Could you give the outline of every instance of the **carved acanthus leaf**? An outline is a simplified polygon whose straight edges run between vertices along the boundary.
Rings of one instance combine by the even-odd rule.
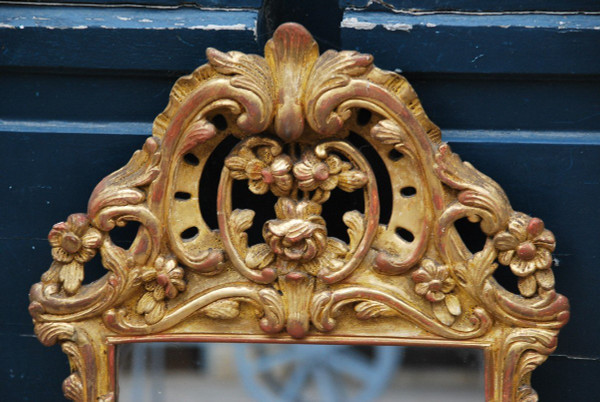
[[[370,319],[378,317],[390,317],[397,316],[398,313],[384,304],[379,302],[373,301],[365,301],[356,304],[354,308],[357,318],[362,319]]]
[[[481,218],[481,230],[488,235],[493,235],[507,225],[512,210],[509,201],[501,187],[497,183],[474,168],[470,163],[461,161],[458,155],[452,153],[447,144],[441,144],[436,155],[435,170],[438,177],[451,188],[458,190],[457,200],[463,207],[452,207],[444,214],[451,215],[455,220],[459,210],[465,216]],[[443,216],[440,221],[445,223],[452,218]]]
[[[236,318],[240,314],[239,306],[239,302],[232,300],[219,300],[205,307],[201,310],[205,315],[211,318],[224,320]]]
[[[138,188],[148,185],[159,173],[159,164],[161,155],[158,138],[153,137],[149,137],[146,141],[142,149],[135,152],[127,165],[102,180],[96,187],[93,192],[88,205],[88,214],[93,220],[101,210],[110,206],[121,206],[138,204],[145,200],[146,193]],[[103,230],[109,230],[113,227],[111,227]]]

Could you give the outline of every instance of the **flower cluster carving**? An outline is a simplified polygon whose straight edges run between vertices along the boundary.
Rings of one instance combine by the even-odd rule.
[[[74,400],[114,400],[114,388],[109,381],[108,338],[206,333],[224,336],[223,321],[232,333],[256,337],[268,335],[279,339],[334,336],[338,340],[348,336],[432,339],[459,344],[465,340],[489,349],[507,367],[490,373],[488,400],[535,400],[529,381],[530,372],[554,350],[559,329],[569,320],[568,300],[556,292],[551,264],[556,240],[540,219],[514,211],[500,186],[453,153],[441,139],[440,130],[427,118],[412,88],[402,76],[375,68],[371,56],[350,51],[319,53],[315,42],[305,29],[293,23],[280,27],[265,47],[265,57],[207,49],[209,63],[176,82],[167,107],[154,122],[153,134],[123,168],[105,178],[94,190],[86,213],[74,214],[53,227],[48,237],[54,262],[29,293],[37,337],[47,346],[60,341],[75,370],[64,384],[65,395]],[[219,176],[215,214],[219,229],[209,227],[197,199],[205,196],[198,184],[211,153],[230,134],[239,140],[212,178]],[[348,240],[337,239],[324,211],[337,191],[360,195],[364,208],[341,211]],[[381,223],[378,179],[362,148],[370,147],[389,173],[393,203],[389,221]],[[274,212],[274,218],[255,223],[256,210],[232,207],[235,183],[245,183],[252,194],[277,201],[263,207]],[[487,240],[483,249],[472,254],[453,225],[461,217],[478,223]],[[133,221],[141,225],[129,249],[113,243],[110,231]],[[508,292],[493,277],[498,264],[506,265],[518,279],[519,294]],[[107,275],[92,283],[85,283],[85,264],[99,253]],[[249,244],[249,232],[255,230],[263,237],[257,244]],[[368,122],[356,118],[359,111],[368,113]],[[216,115],[227,122],[227,129],[216,123]],[[354,133],[363,139],[358,145],[351,138]]]

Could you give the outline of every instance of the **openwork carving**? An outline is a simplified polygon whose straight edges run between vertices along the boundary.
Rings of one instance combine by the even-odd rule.
[[[441,139],[440,130],[427,118],[413,89],[402,76],[373,67],[371,56],[350,51],[321,53],[304,27],[285,23],[265,46],[265,57],[207,49],[209,63],[176,81],[166,110],[156,118],[152,135],[126,166],[105,178],[93,191],[86,214],[74,214],[53,227],[49,235],[54,263],[32,288],[30,309],[38,337],[46,346],[60,342],[74,370],[62,385],[66,396],[76,401],[114,400],[114,345],[121,342],[176,339],[293,342],[344,342],[425,344],[477,347],[486,349],[488,401],[537,400],[530,383],[530,374],[556,347],[558,330],[569,320],[568,300],[555,292],[551,263],[556,240],[540,219],[513,211],[501,187],[459,157]],[[216,212],[202,209],[198,200],[207,196],[199,183],[211,154],[230,135],[238,141],[211,180],[218,181]],[[364,149],[371,148],[390,176],[392,206],[389,221],[380,220],[380,185]],[[453,224],[462,217],[478,223],[487,240],[482,250],[471,253]],[[111,230],[136,220],[141,225],[129,249],[120,248],[111,238]],[[255,210],[238,205],[248,197],[235,195],[244,187],[250,195],[264,197],[263,209],[274,212],[271,219],[255,223]],[[98,254],[108,272],[102,279],[85,285],[85,263]],[[493,276],[500,263],[518,277],[518,295],[504,289]],[[348,234],[346,241],[336,238],[325,215],[326,208],[342,210],[342,220]],[[358,209],[332,203],[336,191],[356,195],[363,205]],[[219,228],[206,224],[207,215],[214,214]],[[259,241],[249,242],[252,229],[261,235]]]

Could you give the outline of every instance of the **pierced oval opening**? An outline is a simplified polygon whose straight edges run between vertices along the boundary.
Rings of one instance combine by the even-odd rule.
[[[221,131],[226,130],[228,126],[227,121],[223,115],[221,114],[217,114],[211,119],[211,123],[214,125],[217,130]]]
[[[409,187],[405,187],[400,190],[401,195],[406,198],[410,198],[415,196],[417,192],[416,188],[411,186],[407,186]]]
[[[368,124],[371,120],[372,116],[372,112],[367,109],[361,108],[357,110],[356,118],[357,124],[360,126],[364,126]]]
[[[193,239],[198,235],[199,231],[197,227],[193,226],[186,229],[182,232],[181,232],[180,236],[183,241],[189,241]]]
[[[192,153],[188,153],[184,155],[183,160],[188,164],[193,166],[197,166],[199,163],[200,162],[198,158]]]
[[[400,238],[409,243],[413,242],[415,238],[413,233],[410,231],[404,228],[400,227],[397,227],[395,232]]]
[[[393,149],[389,151],[388,156],[392,161],[397,161],[403,158],[404,156],[405,155],[395,149]]]
[[[390,176],[385,164],[377,151],[370,143],[361,136],[351,131],[347,139],[362,153],[362,154],[369,163],[373,171],[376,178],[380,205],[380,222],[387,224],[391,217],[391,213],[393,205],[393,195]],[[339,206],[344,204],[335,204]]]
[[[208,158],[203,168],[199,184],[201,190],[198,195],[198,200],[202,217],[208,227],[215,231],[218,227],[216,208],[216,204],[219,180],[220,175],[224,165],[225,158],[236,144],[238,141],[234,136],[227,136],[213,151]]]
[[[174,197],[178,200],[188,200],[191,198],[191,194],[187,192],[183,192],[179,191],[180,192],[176,192]]]

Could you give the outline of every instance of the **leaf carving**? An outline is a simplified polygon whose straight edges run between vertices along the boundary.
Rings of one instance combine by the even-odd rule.
[[[478,216],[481,220],[481,228],[485,234],[492,235],[506,226],[512,211],[509,201],[501,187],[491,179],[474,168],[470,163],[461,161],[458,155],[452,153],[448,145],[443,143],[436,154],[434,169],[437,175],[445,184],[459,191],[457,198],[459,203],[463,205],[464,216]],[[449,217],[442,217],[441,222],[449,222]],[[456,216],[456,211],[452,211],[451,215]]]
[[[374,301],[365,301],[359,303],[355,305],[355,310],[357,314],[357,318],[364,320],[379,317],[389,317],[396,316],[399,314],[395,311],[382,303]]]
[[[356,211],[349,211],[344,214],[342,219],[348,228],[348,232],[350,244],[350,250],[355,250],[364,234],[365,226],[364,215]]]
[[[231,226],[232,230],[236,233],[242,233],[249,229],[252,225],[255,214],[255,212],[251,210],[247,209],[242,210],[240,209],[235,209],[231,214]]]
[[[209,317],[215,319],[220,319],[224,320],[229,319],[233,319],[239,315],[239,302],[231,300],[219,300],[203,308],[201,311]]]

